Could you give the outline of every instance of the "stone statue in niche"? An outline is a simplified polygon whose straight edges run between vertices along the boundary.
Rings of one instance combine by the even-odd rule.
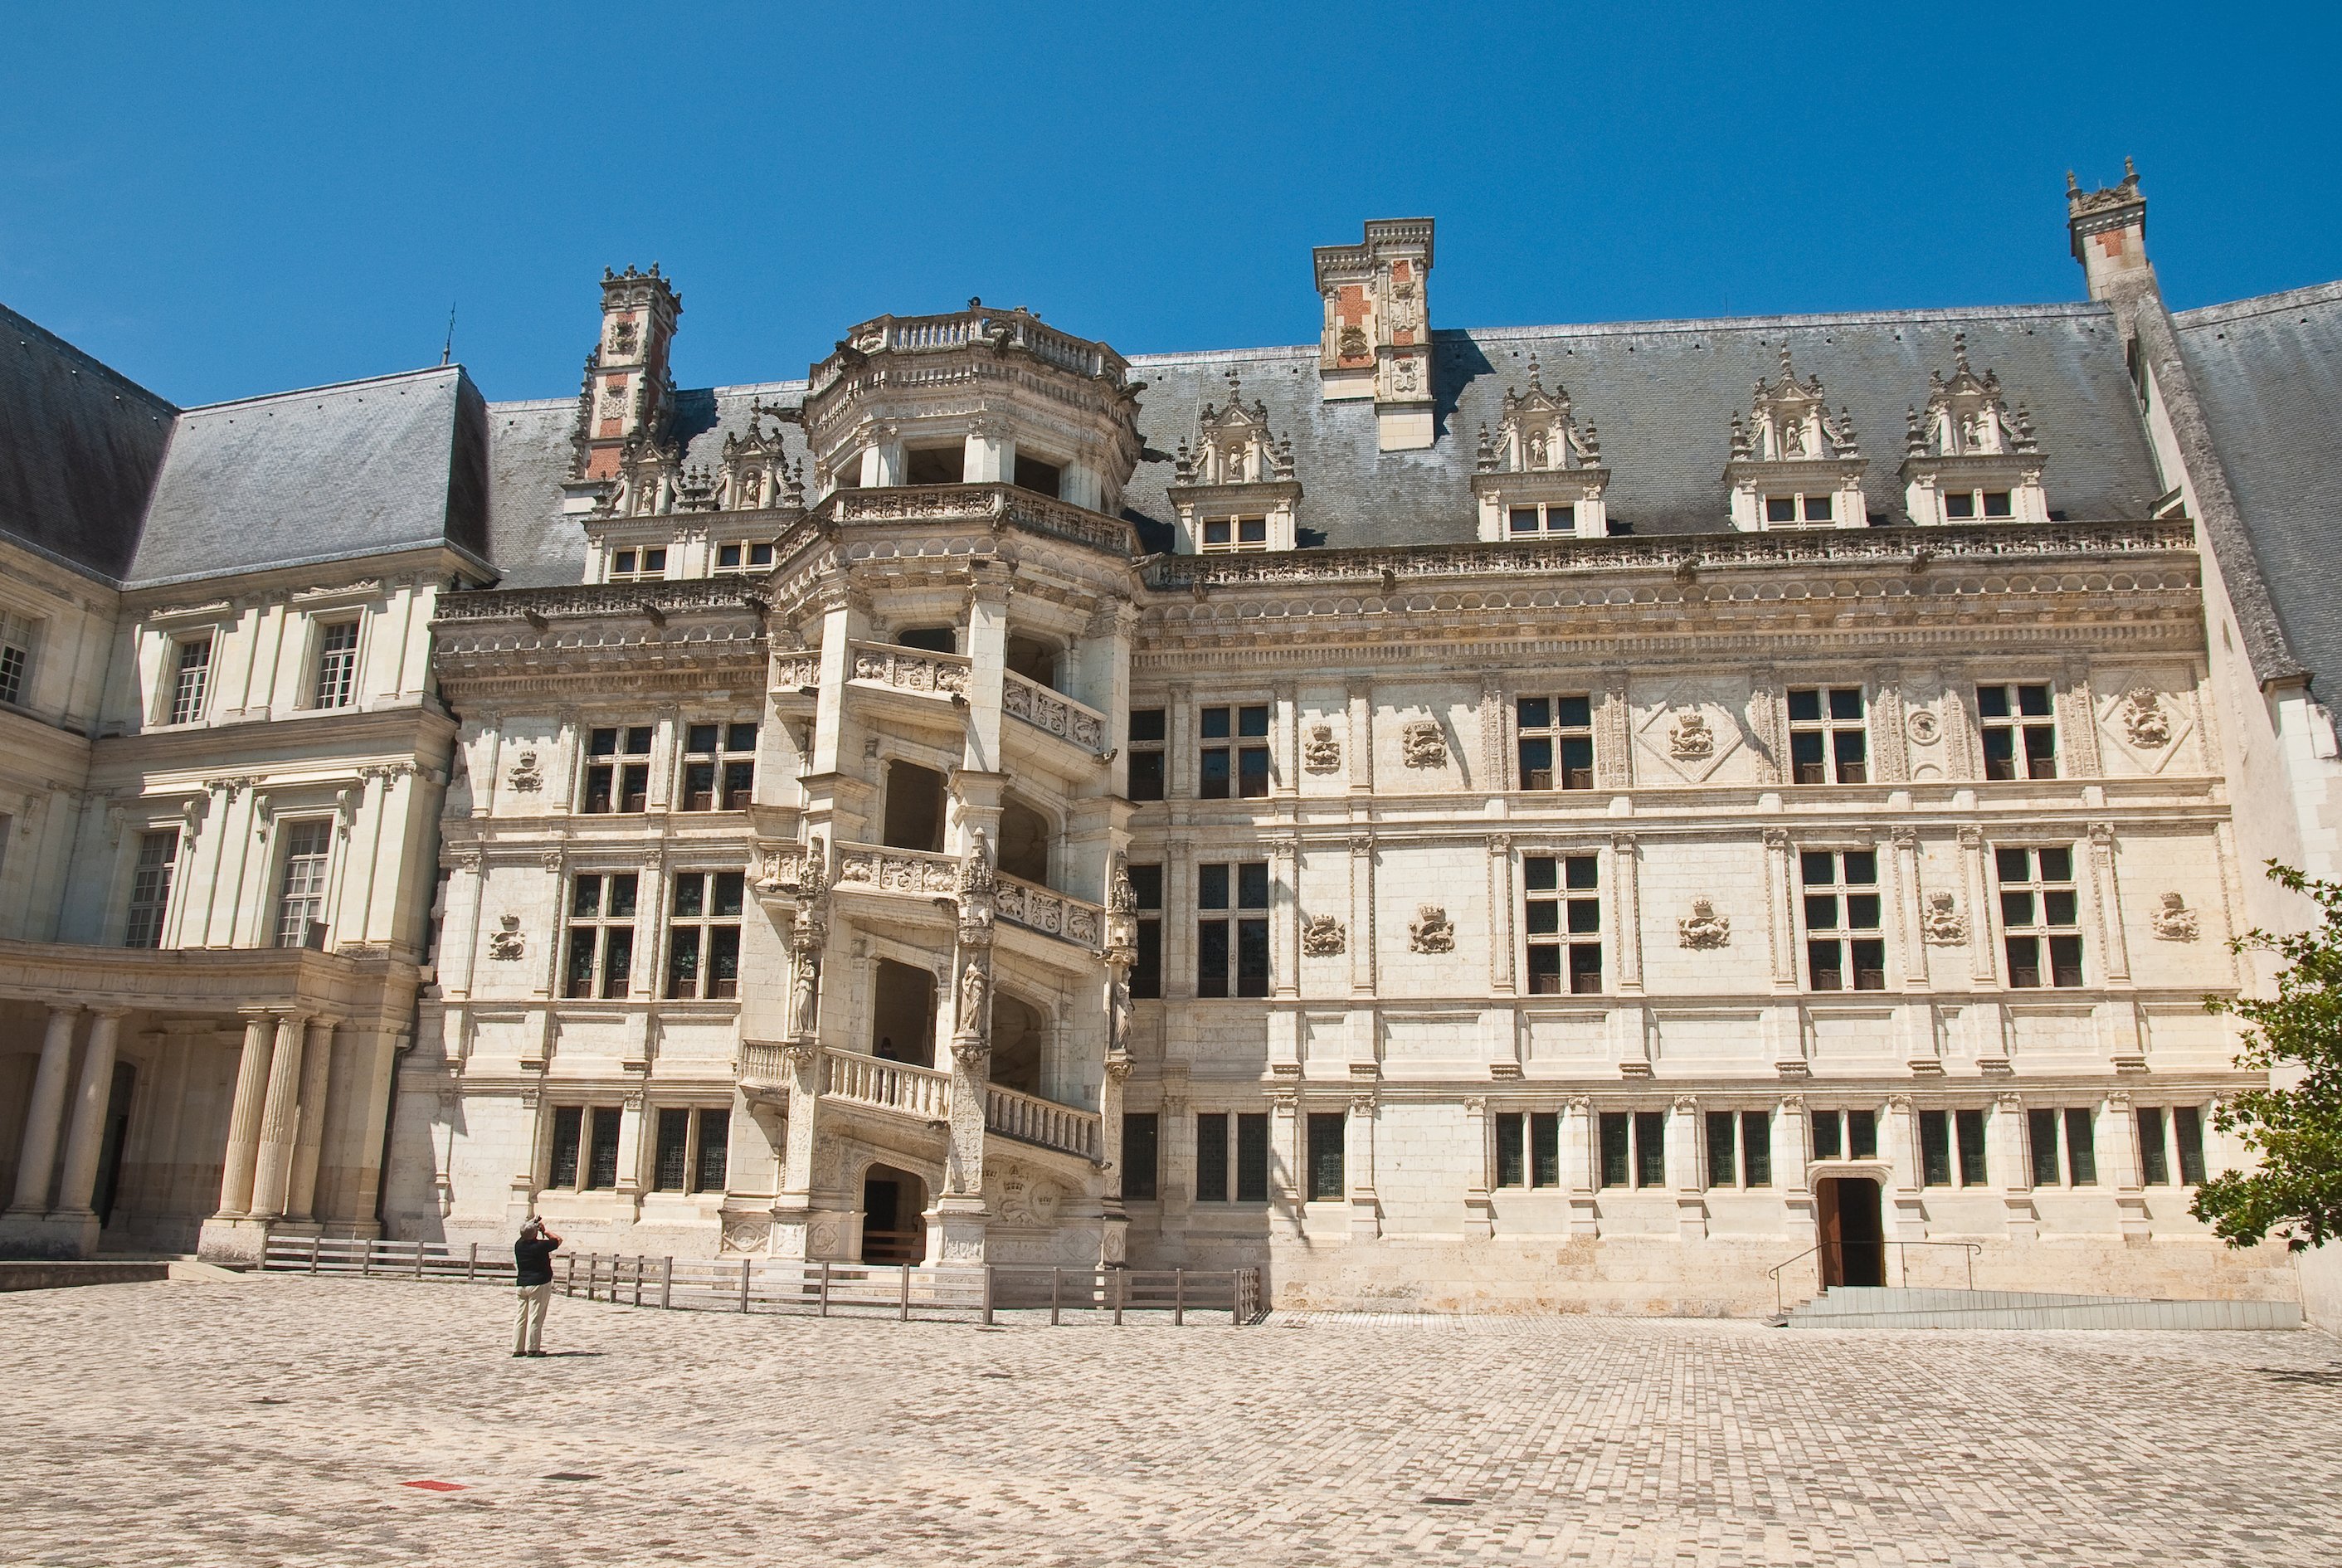
[[[2197,913],[2186,906],[2183,895],[2177,892],[2166,892],[2160,895],[2159,906],[2150,916],[2151,927],[2156,939],[2180,942],[2193,942],[2199,937],[2199,922]]]
[[[1968,935],[1967,923],[1957,908],[1953,893],[1938,890],[1927,894],[1921,923],[1924,940],[1930,944],[1946,945],[1966,943]]]
[[[1341,954],[1346,949],[1346,934],[1342,923],[1334,915],[1322,914],[1308,918],[1304,924],[1301,934],[1302,953],[1307,956],[1329,956]]]
[[[524,793],[535,793],[540,790],[544,782],[538,754],[533,750],[522,752],[508,777],[508,783],[515,791]]]
[[[963,971],[958,989],[958,1030],[967,1034],[982,1034],[984,1008],[989,980],[980,964],[970,962]]]
[[[2131,689],[2123,698],[2120,715],[2127,735],[2133,744],[2147,749],[2159,749],[2171,740],[2170,718],[2163,710],[2159,694],[2148,687],[2138,686]]]
[[[1303,744],[1303,761],[1306,771],[1323,774],[1337,771],[1341,762],[1341,749],[1330,724],[1314,724]]]
[[[516,914],[505,914],[500,917],[500,929],[491,934],[488,940],[488,954],[492,961],[515,962],[525,958],[525,936],[520,930],[520,919]]]
[[[1687,949],[1708,950],[1728,946],[1730,939],[1730,919],[1716,914],[1712,901],[1702,898],[1693,900],[1691,914],[1678,921],[1681,945]]]
[[[1676,714],[1669,734],[1669,749],[1671,756],[1677,760],[1693,761],[1706,759],[1714,754],[1716,744],[1715,734],[1705,714],[1693,708]]]
[[[1401,739],[1404,759],[1407,766],[1414,768],[1438,768],[1446,765],[1447,753],[1444,734],[1438,723],[1431,719],[1410,720],[1403,728]]]
[[[1418,906],[1417,918],[1409,924],[1411,950],[1419,954],[1443,954],[1454,951],[1455,933],[1453,925],[1442,906],[1423,904]]]

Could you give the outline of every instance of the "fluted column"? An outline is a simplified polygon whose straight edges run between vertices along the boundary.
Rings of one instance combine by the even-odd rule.
[[[81,1009],[75,1004],[52,1005],[23,1133],[14,1197],[7,1213],[35,1216],[45,1212],[70,1078],[75,1025]]]
[[[290,1013],[279,1018],[274,1054],[269,1070],[259,1130],[250,1213],[256,1218],[275,1218],[283,1215],[297,1127],[298,1090],[305,1018]]]
[[[68,1135],[55,1213],[71,1219],[91,1215],[95,1177],[111,1094],[120,1024],[128,1009],[110,1008],[95,1011],[86,1044]]]
[[[285,1206],[287,1217],[304,1221],[314,1218],[315,1194],[322,1152],[336,1019],[321,1015],[309,1021],[299,1092],[298,1125]]]
[[[266,1013],[245,1014],[245,1030],[231,1114],[218,1213],[223,1216],[242,1216],[250,1211],[255,1185],[255,1162],[264,1105],[270,1073],[275,1020]]]

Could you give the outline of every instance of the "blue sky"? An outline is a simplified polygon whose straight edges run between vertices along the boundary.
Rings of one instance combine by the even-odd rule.
[[[2342,186],[2330,71],[2342,18],[2335,6],[1326,5],[16,5],[0,49],[0,299],[175,401],[193,404],[434,364],[455,301],[457,355],[492,398],[569,395],[590,342],[601,267],[660,261],[686,295],[676,375],[687,385],[796,376],[856,319],[952,307],[978,294],[1132,352],[1310,341],[1317,329],[1308,249],[1356,239],[1364,217],[1433,215],[1440,225],[1431,305],[1438,326],[2041,301],[2079,295],[2062,233],[2064,170],[2107,184],[2135,155],[2150,200],[2149,249],[2177,307],[2342,278]]]

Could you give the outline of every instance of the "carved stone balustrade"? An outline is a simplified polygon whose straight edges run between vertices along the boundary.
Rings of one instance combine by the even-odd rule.
[[[1095,755],[1103,755],[1109,748],[1110,727],[1106,715],[1013,672],[1006,672],[1003,694],[1003,712],[1052,734],[1058,735]]]
[[[969,523],[988,529],[1000,523],[1061,538],[1127,558],[1138,554],[1136,533],[1125,521],[1003,483],[837,490],[823,504],[826,514],[843,527],[875,524]]]
[[[998,918],[1048,935],[1058,936],[1091,951],[1098,948],[1105,924],[1104,908],[1002,874],[997,877],[996,909]]]
[[[794,1084],[794,1072],[779,1042],[744,1040],[740,1043],[737,1064],[737,1078],[742,1088],[753,1094],[785,1094]]]
[[[970,678],[970,661],[966,656],[929,652],[872,642],[856,641],[849,644],[850,679],[858,683],[947,697],[966,694]]]
[[[837,891],[905,894],[926,900],[940,895],[948,896],[956,891],[959,860],[946,854],[845,842],[837,845],[837,867],[835,884]]]
[[[825,1052],[824,1096],[927,1121],[944,1121],[949,1114],[950,1074],[844,1051],[831,1049]]]
[[[1095,1163],[1102,1160],[1101,1116],[996,1084],[986,1085],[986,1124],[989,1131],[1018,1141],[1065,1153]]]

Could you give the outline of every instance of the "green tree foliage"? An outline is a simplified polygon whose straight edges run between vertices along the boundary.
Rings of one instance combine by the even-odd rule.
[[[2231,943],[2234,951],[2272,951],[2284,961],[2274,999],[2206,998],[2207,1011],[2235,1014],[2248,1025],[2237,1065],[2255,1072],[2294,1066],[2302,1075],[2291,1087],[2250,1089],[2220,1106],[2214,1125],[2237,1135],[2260,1157],[2257,1170],[2226,1173],[2201,1184],[2191,1211],[2232,1246],[2249,1245],[2275,1233],[2297,1252],[2342,1234],[2342,884],[2317,880],[2271,861],[2270,879],[2315,901],[2324,912],[2321,924],[2283,937],[2257,929]]]

